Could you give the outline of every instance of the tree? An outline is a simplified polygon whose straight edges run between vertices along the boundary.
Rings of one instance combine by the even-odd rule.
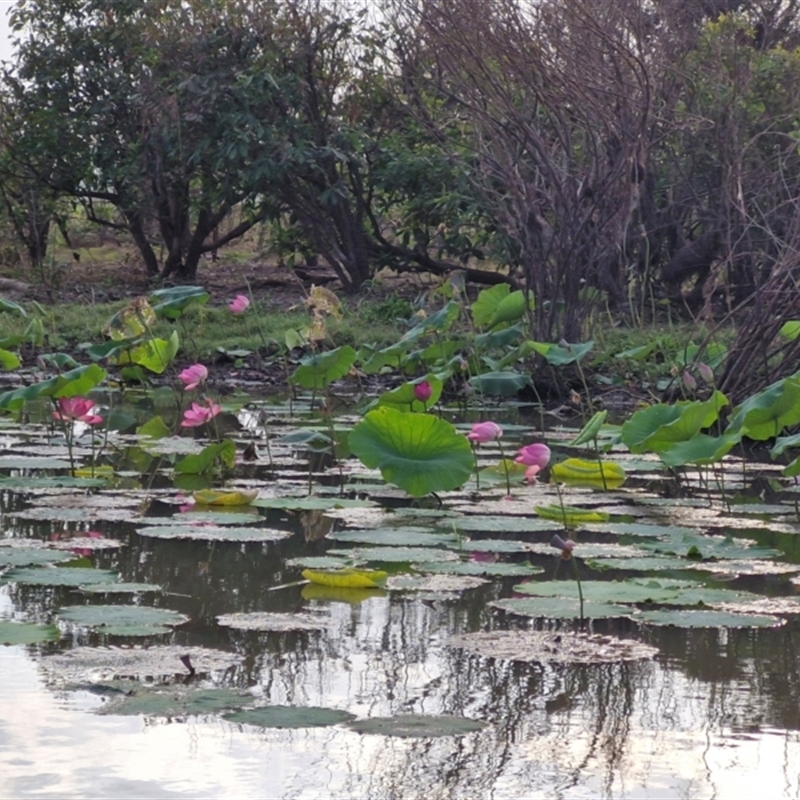
[[[314,122],[324,118],[325,108],[315,102],[322,87],[329,95],[339,87],[316,80],[338,39],[322,35],[333,28],[331,14],[313,3],[229,0],[86,0],[33,0],[17,6],[11,17],[16,39],[17,68],[4,74],[10,102],[23,134],[16,142],[14,156],[34,171],[43,185],[82,201],[90,218],[101,224],[126,226],[140,250],[148,274],[194,279],[201,256],[244,234],[254,223],[294,206],[297,214],[316,196],[298,191],[297,168],[305,168],[305,182],[323,195],[336,168],[334,152],[314,137]],[[221,237],[215,233],[234,207],[245,213],[242,221]],[[98,211],[97,203],[115,206],[123,221],[117,223]],[[157,234],[166,255],[161,263],[152,241]],[[46,159],[53,166],[44,171],[36,167]]]

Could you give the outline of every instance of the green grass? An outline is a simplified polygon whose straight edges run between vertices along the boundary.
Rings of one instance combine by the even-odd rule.
[[[155,334],[166,338],[176,326],[181,340],[180,359],[199,360],[208,359],[218,352],[218,348],[255,350],[265,347],[283,348],[287,328],[302,329],[310,326],[311,316],[302,306],[294,311],[262,311],[257,305],[241,316],[233,314],[225,307],[196,306],[189,309],[175,324],[159,320],[154,327]],[[102,330],[110,318],[125,306],[125,302],[42,306],[40,311],[23,303],[29,313],[27,318],[7,312],[0,313],[0,338],[22,334],[32,319],[38,316],[43,324],[46,342],[40,349],[44,352],[72,348],[82,343],[97,343],[105,340]],[[370,302],[345,308],[341,319],[327,318],[328,347],[350,344],[355,347],[368,343],[383,346],[397,341],[406,329],[400,320],[392,318]]]

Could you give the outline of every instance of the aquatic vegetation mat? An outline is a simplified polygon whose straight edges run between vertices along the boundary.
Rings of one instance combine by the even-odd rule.
[[[338,709],[315,707],[285,706],[265,706],[224,714],[223,718],[234,723],[264,728],[299,728],[326,727],[350,721],[355,719],[355,715]]]
[[[454,716],[442,715],[437,716],[433,715],[408,714],[389,717],[378,717],[356,720],[347,724],[348,728],[359,733],[405,738],[430,738],[456,736],[462,736],[480,731],[487,727],[487,723],[477,720]]]
[[[632,639],[621,639],[616,637],[565,632],[561,633],[510,630],[506,631],[492,631],[464,634],[451,637],[447,642],[448,646],[466,650],[485,657],[505,660],[541,663],[589,664],[613,663],[651,659],[659,653],[658,648]]]

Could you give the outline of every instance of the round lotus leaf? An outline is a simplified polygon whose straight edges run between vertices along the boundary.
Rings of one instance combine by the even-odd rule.
[[[658,648],[630,639],[621,639],[611,636],[590,635],[579,633],[561,633],[509,630],[471,633],[454,636],[447,642],[448,646],[467,650],[489,658],[539,663],[596,664],[652,659],[658,652]]]
[[[496,539],[487,539],[475,540],[469,539],[462,542],[461,546],[464,550],[472,552],[493,553],[527,552],[531,550],[529,543],[520,541]]]
[[[511,598],[490,602],[491,606],[512,614],[536,618],[563,619],[593,619],[631,617],[635,610],[630,607],[609,603],[586,601],[581,605],[577,596],[573,598],[560,597]]]
[[[541,573],[545,571],[540,567],[527,563],[513,563],[484,561],[455,561],[451,562],[429,562],[413,563],[413,568],[419,572],[437,574],[467,575],[497,577],[515,577],[528,576]]]
[[[305,569],[321,569],[319,570],[345,568],[354,564],[350,559],[327,556],[302,556],[286,560],[286,566],[291,567]]]
[[[430,531],[424,528],[386,528],[378,529],[335,531],[328,534],[327,538],[339,542],[354,542],[374,545],[428,547],[439,545],[447,546],[458,545],[459,541],[458,537],[452,534]]]
[[[374,547],[366,548],[340,549],[332,549],[328,551],[330,555],[343,556],[363,562],[411,562],[426,559],[441,561],[458,559],[458,554],[451,551],[424,547]]]
[[[328,624],[327,619],[315,614],[304,613],[240,612],[217,616],[217,621],[220,626],[245,631],[273,631],[277,632],[296,631],[313,631],[324,630]]]
[[[744,559],[751,558],[762,559],[783,556],[783,551],[772,548],[758,546],[754,540],[721,536],[704,535],[695,533],[686,534],[677,533],[673,535],[661,537],[658,541],[641,542],[641,548],[649,550],[678,555],[699,561],[709,559]]]
[[[582,581],[582,589],[584,600],[597,603],[648,604],[680,606],[742,601],[756,599],[759,595],[727,589],[708,587],[699,582],[673,580],[665,578],[641,579],[634,578],[624,581]],[[556,581],[534,581],[514,586],[514,592],[541,597],[558,597],[573,598],[578,596],[576,581],[567,579]]]
[[[693,569],[694,565],[690,560],[667,556],[645,556],[643,557],[619,558],[602,558],[589,560],[585,563],[590,569],[599,571],[612,570],[622,570],[638,572],[665,571]],[[575,555],[580,555],[576,551]]]
[[[434,595],[442,593],[462,592],[488,583],[487,579],[481,576],[435,574],[431,575],[398,575],[390,576],[385,587],[391,591],[402,591],[429,592]]]
[[[117,573],[106,570],[89,568],[51,567],[34,567],[9,570],[3,577],[4,582],[13,582],[34,585],[57,586],[79,586],[97,583],[114,583],[117,579]]]
[[[651,524],[643,522],[630,523],[608,522],[606,523],[593,523],[580,526],[586,530],[630,536],[640,536],[654,538],[683,534],[693,535],[697,533],[696,529],[672,525]]]
[[[342,710],[316,707],[272,706],[268,706],[239,711],[223,715],[224,719],[236,723],[266,728],[298,728],[325,727],[355,720],[355,715]]]
[[[117,549],[123,546],[121,541],[113,539],[88,537],[76,537],[62,540],[52,543],[53,549],[70,551],[79,550],[96,550]]]
[[[196,541],[231,542],[268,542],[281,540],[292,535],[291,531],[271,528],[256,528],[229,526],[197,525],[186,525],[177,524],[169,526],[163,526],[138,528],[137,532],[140,536],[163,539],[188,539]]]
[[[648,625],[671,626],[686,628],[707,628],[728,627],[735,628],[758,627],[778,627],[784,624],[784,620],[774,616],[741,614],[728,611],[715,610],[658,609],[643,611],[636,616],[636,620]]]
[[[9,567],[21,567],[47,564],[66,561],[74,558],[74,554],[43,548],[9,547],[0,546],[0,568]]]
[[[82,627],[97,628],[106,634],[129,636],[144,636],[168,632],[171,627],[183,624],[188,621],[188,617],[173,610],[132,605],[88,605],[61,608],[58,612],[59,619]]]
[[[264,508],[294,510],[322,510],[352,508],[371,508],[377,505],[374,501],[366,499],[349,499],[336,496],[326,497],[309,497],[260,498],[254,501],[251,505],[255,507]]]
[[[56,627],[52,625],[42,625],[27,623],[18,623],[7,621],[0,621],[0,645],[24,645],[59,639],[59,633]]]
[[[74,683],[101,680],[107,681],[121,678],[134,679],[160,679],[189,674],[188,662],[199,676],[225,671],[241,662],[243,655],[206,648],[168,645],[146,647],[78,647],[43,658],[41,664],[52,678],[62,682]]]
[[[350,450],[368,467],[379,469],[385,481],[396,485],[413,496],[421,496],[435,492],[452,490],[462,486],[469,478],[474,468],[474,458],[470,444],[464,435],[458,433],[453,425],[431,414],[409,412],[404,413],[389,407],[380,407],[369,412],[352,430],[349,437]]]
[[[150,688],[139,685],[136,694],[109,702],[98,712],[107,715],[138,715],[162,717],[206,716],[243,707],[253,703],[255,698],[251,695],[231,689],[194,689],[183,687],[172,687],[168,690]]]
[[[502,532],[509,533],[532,532],[543,532],[555,530],[560,528],[551,521],[538,518],[499,516],[472,515],[463,517],[452,523],[458,531],[469,532]]]
[[[347,724],[348,728],[362,734],[374,734],[407,738],[426,738],[452,736],[461,736],[479,731],[487,727],[487,723],[477,720],[454,716],[440,715],[442,716],[409,714],[390,717],[376,717],[354,721]]]
[[[194,511],[177,514],[169,518],[170,525],[175,524],[224,526],[225,525],[251,525],[259,522],[263,519],[255,509],[251,512],[210,510],[204,511]],[[159,525],[163,523],[163,519],[153,520],[152,524]],[[151,520],[143,519],[144,522],[150,524]]]
[[[134,594],[150,592],[162,592],[164,588],[159,585],[155,584],[131,582],[121,582],[117,583],[104,583],[83,585],[79,586],[80,591],[85,593],[102,594]]]

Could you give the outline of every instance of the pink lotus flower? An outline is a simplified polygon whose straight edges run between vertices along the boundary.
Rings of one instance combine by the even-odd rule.
[[[179,375],[179,379],[183,382],[185,391],[190,391],[196,388],[208,378],[208,370],[203,364],[195,364],[182,371]]]
[[[533,485],[537,483],[538,475],[542,468],[538,464],[534,464],[527,467],[524,474],[524,478],[525,482],[529,485]]]
[[[684,370],[682,377],[682,381],[684,386],[688,391],[692,392],[697,389],[697,381],[691,374],[688,370]]]
[[[95,425],[103,422],[103,417],[92,413],[95,403],[87,398],[77,397],[63,397],[58,399],[58,404],[59,410],[52,413],[53,418],[62,422],[73,421],[80,421],[90,425]]]
[[[415,400],[426,404],[432,395],[432,387],[429,381],[423,380],[413,385],[413,392]]]
[[[502,428],[496,422],[487,421],[485,422],[477,423],[472,426],[470,433],[467,434],[467,438],[472,442],[477,443],[483,443],[499,439],[503,434]]]
[[[221,407],[209,400],[205,406],[193,402],[190,408],[185,411],[180,427],[198,427],[204,424],[221,412]]]
[[[227,305],[230,311],[236,314],[244,313],[250,305],[250,301],[248,297],[244,295],[238,295]]]
[[[524,447],[519,450],[515,462],[530,466],[537,466],[542,470],[548,465],[551,455],[550,447],[540,443],[536,443]]]
[[[561,550],[561,558],[567,561],[572,558],[572,552],[576,545],[576,543],[572,540],[564,540],[556,533],[551,540],[551,545]]]
[[[714,381],[714,375],[713,371],[710,366],[702,362],[698,364],[698,371],[703,380],[708,384],[712,384]]]

